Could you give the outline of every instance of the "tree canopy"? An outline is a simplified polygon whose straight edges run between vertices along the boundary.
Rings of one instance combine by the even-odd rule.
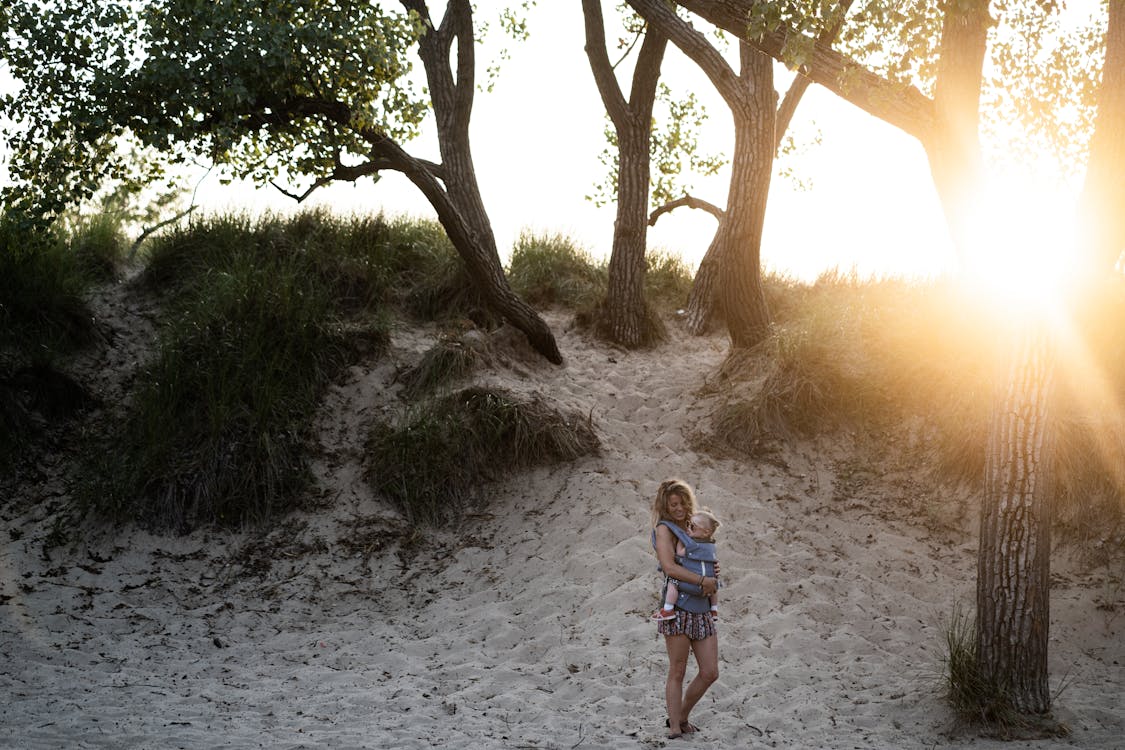
[[[53,216],[67,201],[89,195],[105,177],[147,179],[159,177],[167,164],[195,160],[224,165],[232,176],[299,184],[303,191],[323,180],[374,172],[366,166],[372,135],[405,140],[415,135],[428,104],[413,87],[407,54],[422,29],[417,14],[387,11],[382,4],[297,0],[260,4],[182,0],[143,3],[62,1],[19,3],[8,11],[4,56],[19,88],[3,100],[0,109],[11,122],[6,131],[14,153],[6,202]],[[142,164],[124,159],[124,141],[135,141],[150,150]]]

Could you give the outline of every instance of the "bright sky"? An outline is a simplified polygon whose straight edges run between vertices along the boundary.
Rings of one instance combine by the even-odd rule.
[[[809,88],[793,122],[801,142],[809,142],[818,130],[823,143],[811,146],[794,166],[813,186],[804,192],[776,175],[772,186],[763,246],[763,264],[769,269],[810,280],[827,268],[855,269],[862,275],[908,275],[937,273],[949,267],[953,255],[924,154],[917,142],[815,86]],[[578,3],[541,2],[529,16],[530,41],[514,45],[493,93],[477,93],[471,132],[477,174],[502,254],[506,256],[522,231],[568,234],[595,257],[608,257],[612,240],[614,207],[597,208],[585,199],[602,173],[598,157],[603,147],[604,111],[585,55],[582,13]],[[398,174],[388,173],[375,185],[368,181],[325,189],[308,203],[342,210],[377,211],[432,216],[433,212],[416,188]],[[679,96],[691,89],[706,103],[710,118],[703,140],[704,151],[728,153],[732,139],[730,116],[708,81],[688,59],[670,46],[662,71]],[[649,246],[678,254],[694,267],[705,252],[715,229],[715,220],[703,212],[682,208],[662,217],[650,234]],[[221,187],[212,176],[200,188],[199,199],[205,208],[292,208],[293,202],[272,189],[254,192]],[[725,206],[726,174],[705,182],[695,179],[692,194]],[[413,154],[437,161],[437,146],[426,137],[407,146]],[[478,69],[482,71],[489,59],[478,53]],[[787,80],[779,74],[778,87]]]

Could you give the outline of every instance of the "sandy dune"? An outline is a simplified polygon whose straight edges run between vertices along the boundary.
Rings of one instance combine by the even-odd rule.
[[[1056,704],[1073,733],[1061,740],[1003,743],[958,733],[940,695],[942,624],[958,601],[971,604],[975,574],[975,514],[968,499],[933,489],[918,468],[925,455],[903,435],[885,436],[893,457],[877,464],[847,436],[793,447],[769,464],[700,455],[692,446],[713,405],[697,392],[727,349],[723,337],[690,338],[673,329],[672,340],[653,352],[629,353],[593,343],[553,315],[567,367],[554,368],[505,343],[482,380],[522,392],[538,392],[592,417],[603,445],[601,454],[564,466],[538,469],[479,489],[487,501],[456,530],[420,530],[416,537],[362,482],[362,440],[370,420],[403,409],[392,384],[395,368],[414,361],[432,340],[432,331],[397,330],[389,357],[370,367],[356,367],[326,398],[319,426],[316,508],[291,516],[269,534],[199,531],[181,538],[108,530],[43,551],[55,510],[67,497],[59,457],[45,456],[42,470],[3,509],[0,604],[0,747],[9,748],[628,748],[675,746],[742,748],[1125,747],[1125,591],[1107,577],[1115,570],[1071,562],[1063,549],[1055,558],[1051,655],[1052,684],[1068,683]],[[658,583],[648,541],[648,506],[658,482],[671,475],[687,479],[724,521],[720,678],[692,717],[704,731],[690,740],[663,738],[664,646],[646,617],[656,605]]]

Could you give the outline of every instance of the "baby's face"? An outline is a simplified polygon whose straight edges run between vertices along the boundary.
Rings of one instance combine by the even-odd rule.
[[[688,533],[692,538],[699,539],[706,539],[711,537],[714,531],[706,518],[698,516],[693,516],[688,527]]]

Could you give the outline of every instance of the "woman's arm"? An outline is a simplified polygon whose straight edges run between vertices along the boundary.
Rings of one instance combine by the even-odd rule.
[[[704,577],[702,583],[700,574],[680,565],[675,562],[675,538],[671,530],[662,524],[656,527],[656,552],[661,568],[665,574],[679,581],[700,585],[705,596],[709,596],[717,591],[717,580],[712,577]]]

